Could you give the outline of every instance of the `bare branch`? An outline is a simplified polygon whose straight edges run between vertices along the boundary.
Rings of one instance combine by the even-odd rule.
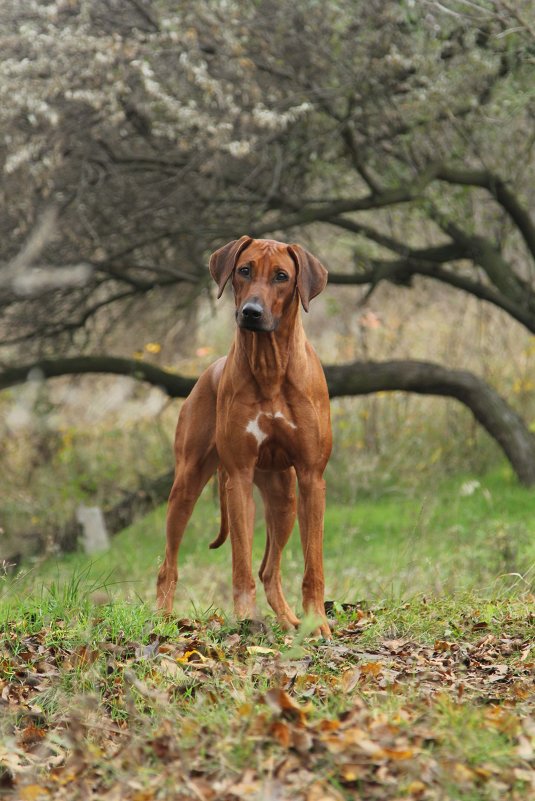
[[[527,210],[522,205],[516,196],[508,187],[506,183],[501,177],[486,170],[465,170],[443,165],[437,169],[436,177],[440,180],[453,184],[462,185],[478,186],[486,189],[497,201],[509,215],[521,234],[531,254],[535,259],[535,226]]]
[[[19,278],[33,265],[52,238],[56,229],[58,213],[56,206],[49,206],[43,213],[28,238],[26,242],[17,255],[7,264],[3,267],[0,276],[0,285],[11,287],[15,281]]]
[[[7,368],[0,375],[0,390],[20,384],[30,380],[42,380],[62,376],[100,373],[126,376],[145,381],[155,386],[159,387],[171,397],[186,397],[195,384],[196,380],[178,375],[142,361],[109,356],[82,356],[70,358],[62,358],[50,360],[40,360],[23,366]]]
[[[377,193],[373,193],[360,198],[340,200],[324,206],[304,208],[302,211],[282,216],[267,223],[262,223],[253,227],[250,235],[257,236],[269,232],[307,225],[315,222],[328,221],[345,213],[378,209],[396,205],[408,203],[422,196],[425,189],[435,176],[436,167],[432,165],[410,181],[403,185],[389,189],[384,189]]]

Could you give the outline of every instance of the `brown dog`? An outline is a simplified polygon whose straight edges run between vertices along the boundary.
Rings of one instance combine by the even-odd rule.
[[[299,625],[283,594],[280,576],[281,555],[293,528],[297,509],[304,558],[303,609],[321,619],[319,630],[325,636],[331,634],[325,617],[322,543],[326,485],[323,476],[332,445],[328,391],[320,361],[305,336],[300,314],[300,302],[308,312],[309,301],[325,288],[328,273],[318,260],[299,246],[243,237],[217,250],[210,259],[210,271],[219,288],[219,298],[228,280],[232,279],[236,305],[237,332],[228,356],[215,361],[201,376],[180,412],[175,439],[176,473],[168,505],[166,554],[158,576],[158,607],[170,612],[177,580],[177,557],[182,536],[195,504],[207,480],[219,469],[222,520],[220,534],[211,547],[220,545],[230,531],[234,607],[237,618],[255,617],[255,583],[252,571],[252,545],[254,514],[253,483],[257,485],[264,501],[267,530],[266,547],[259,575],[279,623],[286,629]],[[296,475],[300,496],[296,505]]]

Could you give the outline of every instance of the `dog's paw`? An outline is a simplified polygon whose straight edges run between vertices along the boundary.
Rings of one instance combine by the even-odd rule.
[[[281,629],[286,632],[290,632],[294,631],[299,628],[300,622],[298,618],[292,613],[289,614],[277,615],[277,622]]]

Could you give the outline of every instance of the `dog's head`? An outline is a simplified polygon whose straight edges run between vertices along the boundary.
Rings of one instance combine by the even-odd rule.
[[[210,271],[219,288],[219,299],[228,280],[232,277],[236,306],[236,321],[241,328],[259,332],[275,331],[286,310],[298,295],[306,312],[309,307],[309,301],[324,290],[327,280],[327,271],[317,259],[299,245],[289,245],[273,240],[254,239],[244,235],[238,240],[234,240],[213,253],[210,259]]]

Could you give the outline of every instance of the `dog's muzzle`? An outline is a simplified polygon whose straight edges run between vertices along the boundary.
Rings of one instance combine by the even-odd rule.
[[[247,300],[236,313],[237,322],[240,327],[253,331],[259,331],[268,332],[274,330],[274,322],[272,316],[264,307],[261,303],[255,300]]]

